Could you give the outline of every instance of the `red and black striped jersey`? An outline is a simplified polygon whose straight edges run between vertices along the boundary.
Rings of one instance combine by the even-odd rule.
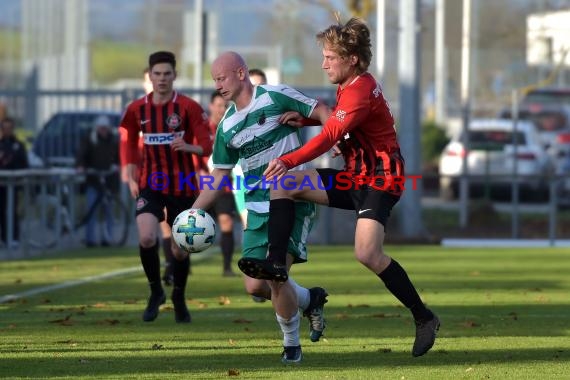
[[[169,101],[163,104],[153,104],[151,93],[132,102],[127,108],[121,122],[121,126],[127,130],[127,162],[141,166],[141,174],[139,178],[139,185],[141,189],[149,186],[171,195],[197,195],[198,191],[196,170],[193,163],[192,154],[172,150],[170,144],[176,137],[183,137],[184,141],[190,144],[196,144],[202,147],[204,156],[210,155],[212,151],[212,145],[207,117],[201,106],[195,101],[175,91]],[[143,147],[141,158],[138,149],[140,131],[142,133]]]
[[[371,74],[366,73],[357,77],[342,90],[339,85],[337,92],[337,104],[330,117],[325,124],[320,134],[295,151],[280,157],[289,169],[312,160],[325,153],[338,142],[345,161],[345,170],[356,175],[374,176],[379,172],[384,172],[384,168],[377,168],[385,160],[386,154],[399,149],[393,117],[380,85]]]

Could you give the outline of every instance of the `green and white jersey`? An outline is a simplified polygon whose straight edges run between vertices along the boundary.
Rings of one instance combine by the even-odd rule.
[[[252,99],[249,105],[243,109],[238,111],[235,104],[231,105],[218,125],[213,151],[212,159],[214,168],[231,169],[240,161],[246,183],[245,202],[245,208],[259,214],[265,214],[269,212],[270,184],[262,178],[263,173],[270,161],[299,148],[302,144],[298,128],[278,123],[279,116],[288,111],[296,111],[306,117],[310,115],[317,104],[317,100],[307,97],[291,87],[284,85],[273,86],[269,85],[255,86]],[[292,170],[300,170],[305,168],[303,164]]]

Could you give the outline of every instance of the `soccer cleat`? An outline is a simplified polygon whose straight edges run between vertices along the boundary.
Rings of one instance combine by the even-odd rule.
[[[186,303],[183,297],[182,298],[173,296],[172,301],[174,306],[175,318],[176,323],[191,323],[191,316],[189,311],[186,305]]]
[[[254,302],[261,303],[266,302],[267,300],[266,298],[253,295],[252,294],[252,299]]]
[[[238,266],[243,273],[250,277],[265,280],[271,280],[279,282],[285,282],[288,278],[287,270],[285,266],[277,265],[266,259],[258,259],[254,258],[244,257],[238,261]]]
[[[437,316],[435,314],[432,320],[422,322],[418,321],[415,321],[416,327],[416,336],[412,350],[412,354],[415,358],[423,355],[429,351],[433,346],[435,342],[436,336],[440,326],[440,322]]]
[[[148,322],[153,321],[157,318],[159,311],[160,306],[166,302],[166,295],[162,292],[158,293],[152,292],[148,300],[147,306],[143,313],[143,321]]]
[[[313,342],[317,342],[323,334],[323,332],[326,326],[324,315],[324,304],[328,302],[326,298],[328,294],[325,289],[318,287],[309,289],[310,295],[310,303],[306,310],[302,314],[309,319],[310,339]]]
[[[284,347],[281,358],[282,363],[287,364],[297,364],[301,362],[302,358],[302,354],[301,345],[297,346]]]
[[[166,263],[162,280],[165,286],[169,286],[173,285],[174,278],[172,270],[172,266],[170,263]]]

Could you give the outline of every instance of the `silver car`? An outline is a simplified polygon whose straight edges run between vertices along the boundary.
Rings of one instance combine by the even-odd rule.
[[[544,176],[551,174],[553,167],[552,161],[546,150],[534,123],[527,121],[518,121],[515,134],[513,121],[505,119],[475,119],[470,122],[468,141],[469,149],[465,149],[461,134],[451,139],[441,154],[439,164],[440,186],[440,195],[445,199],[454,199],[458,196],[459,181],[464,171],[463,166],[466,161],[470,188],[489,188],[508,187],[516,179],[521,186],[529,188],[536,192],[536,198],[545,198],[548,191],[547,183]]]

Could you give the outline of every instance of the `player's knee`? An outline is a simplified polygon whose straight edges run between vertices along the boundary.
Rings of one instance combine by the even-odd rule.
[[[139,238],[139,243],[141,247],[146,248],[151,248],[157,244],[157,237],[154,235],[151,234],[147,235],[141,235]]]

